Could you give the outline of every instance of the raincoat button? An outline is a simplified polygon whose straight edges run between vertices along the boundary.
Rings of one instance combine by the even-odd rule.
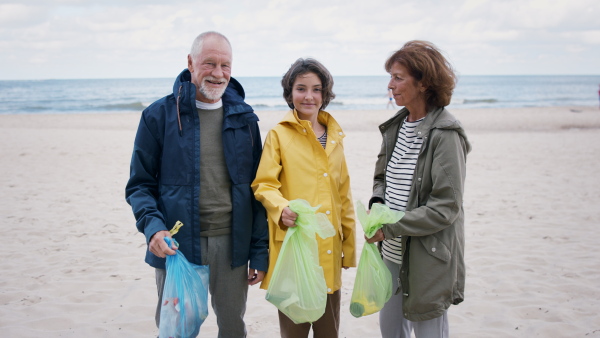
[[[339,135],[343,135],[343,133],[341,132],[339,132]]]
[[[436,252],[436,248],[435,247],[431,249],[432,252]]]
[[[418,179],[419,183],[421,180],[420,176]]]
[[[331,213],[328,209],[326,212],[327,216],[328,215]]]
[[[330,292],[331,292],[331,288],[328,288],[327,291]]]
[[[337,142],[335,141],[331,141],[332,144],[335,144]]]
[[[326,173],[324,173],[323,176],[326,177],[329,175]]]
[[[306,129],[303,129],[304,132],[306,132]]]
[[[331,254],[333,252],[331,250],[327,250],[327,254]]]

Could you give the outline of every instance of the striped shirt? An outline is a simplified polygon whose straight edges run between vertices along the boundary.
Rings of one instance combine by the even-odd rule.
[[[325,150],[326,147],[327,137],[327,131],[325,131],[323,135],[317,138],[317,139]]]
[[[400,129],[394,151],[387,165],[386,172],[386,179],[385,202],[392,210],[401,211],[405,211],[413,179],[413,176],[423,139],[417,136],[415,129],[422,122],[423,118],[413,122],[409,122],[405,119]],[[384,240],[382,244],[382,251],[384,258],[401,265],[402,258],[401,235],[396,238]]]

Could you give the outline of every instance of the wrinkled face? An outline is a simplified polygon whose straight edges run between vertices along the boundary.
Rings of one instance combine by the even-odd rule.
[[[220,99],[228,85],[231,75],[232,53],[231,49],[227,41],[218,36],[208,36],[204,41],[200,52],[197,56],[188,55],[188,68],[191,73],[191,81],[196,87],[196,100],[208,103],[216,103]]]
[[[410,111],[413,106],[424,103],[425,101],[423,94],[424,88],[421,83],[417,82],[415,78],[409,74],[408,70],[402,65],[396,62],[392,66],[390,70],[391,79],[387,87],[392,90],[393,96],[397,105],[406,107]]]
[[[322,82],[316,74],[311,72],[311,73],[302,74],[297,76],[292,87],[292,101],[294,106],[300,115],[306,117],[314,115],[317,115],[322,105]]]

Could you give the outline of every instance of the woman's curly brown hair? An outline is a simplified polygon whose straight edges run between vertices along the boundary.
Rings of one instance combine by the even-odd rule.
[[[424,94],[426,103],[430,107],[443,107],[449,105],[457,79],[453,68],[443,55],[441,51],[431,42],[416,40],[407,42],[400,50],[393,53],[388,59],[385,64],[385,69],[389,73],[394,63],[398,63],[406,68],[411,76],[421,83],[426,89]]]

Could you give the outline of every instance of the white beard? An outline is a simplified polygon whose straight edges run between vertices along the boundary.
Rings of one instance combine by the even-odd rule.
[[[210,100],[219,100],[224,93],[227,87],[227,79],[223,78],[218,79],[214,77],[208,76],[202,80],[199,90],[200,93]],[[208,80],[215,82],[222,82],[224,83],[223,87],[218,89],[208,88],[204,83]]]

